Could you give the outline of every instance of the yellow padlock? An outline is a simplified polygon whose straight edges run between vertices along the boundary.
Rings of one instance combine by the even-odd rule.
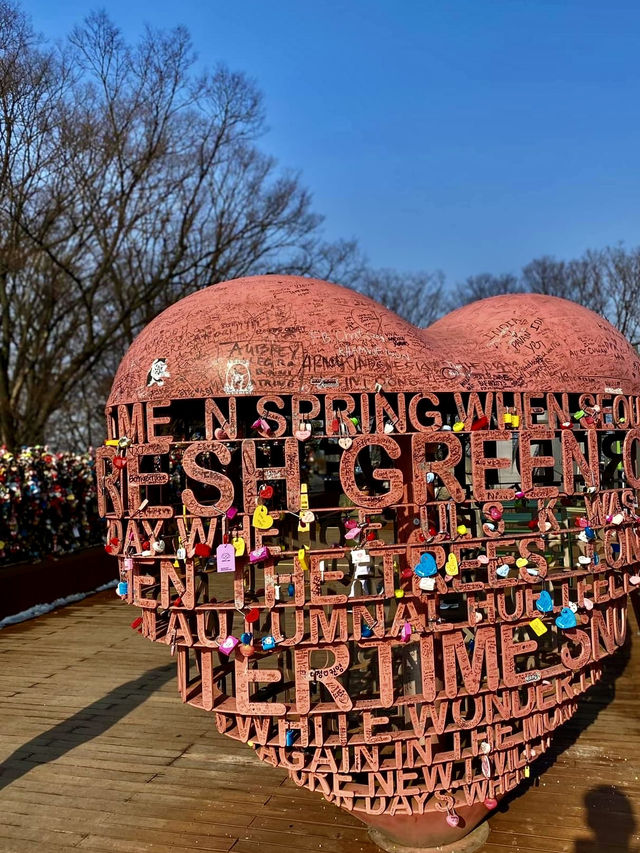
[[[268,513],[266,506],[262,505],[257,505],[253,513],[252,522],[253,526],[262,530],[269,530],[273,525],[274,520]]]
[[[246,546],[245,540],[241,537],[237,536],[232,538],[232,543],[236,556],[243,556],[245,552]]]
[[[298,561],[303,571],[309,571],[309,565],[307,561],[307,548],[303,547],[298,550]]]
[[[459,571],[459,567],[457,558],[455,554],[450,553],[448,557],[446,562],[445,567],[446,574],[450,576],[454,576],[458,575]]]
[[[300,510],[309,510],[309,505],[308,488],[307,484],[303,483],[300,488]]]

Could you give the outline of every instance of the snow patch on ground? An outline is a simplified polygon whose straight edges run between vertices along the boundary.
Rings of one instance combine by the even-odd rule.
[[[100,586],[93,590],[81,593],[73,594],[66,597],[57,599],[50,603],[33,605],[34,606],[18,613],[0,619],[0,629],[10,625],[14,624],[34,618],[58,608],[83,599],[91,595],[110,588],[114,588],[117,584],[116,579]]]

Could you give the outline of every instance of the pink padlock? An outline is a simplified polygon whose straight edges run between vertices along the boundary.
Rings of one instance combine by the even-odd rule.
[[[454,810],[450,809],[447,813],[446,822],[452,827],[457,827],[460,822],[460,818]]]
[[[262,434],[267,434],[271,433],[271,428],[268,422],[263,418],[261,417],[252,423],[252,429],[256,430]]]
[[[265,559],[269,556],[268,548],[265,546],[257,548],[250,552],[249,559],[250,563],[260,562]]]
[[[239,639],[229,634],[225,639],[218,647],[218,651],[223,654],[228,656],[235,648],[239,643]]]

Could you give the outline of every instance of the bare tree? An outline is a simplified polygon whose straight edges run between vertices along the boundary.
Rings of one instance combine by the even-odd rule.
[[[356,289],[362,293],[373,298],[416,326],[423,327],[430,325],[444,313],[443,289],[444,277],[440,271],[403,273],[393,269],[384,268],[382,269],[365,269],[352,285]]]
[[[523,268],[521,279],[523,289],[527,292],[532,292],[569,298],[566,263],[551,256],[543,256],[533,260]]]
[[[606,318],[631,340],[636,341],[640,334],[640,248],[626,249],[621,245],[597,250],[587,250],[581,257],[568,261],[559,261],[547,256],[533,261],[523,269],[522,283],[525,290],[564,297],[587,307]]]
[[[628,250],[620,246],[609,247],[602,252],[608,298],[606,311],[602,312],[626,337],[637,345],[640,340],[640,247]]]
[[[0,349],[0,444],[41,443],[53,415],[66,407],[94,405],[91,395],[105,360],[117,360],[138,330],[164,307],[194,289],[251,273],[309,270],[316,266],[349,273],[356,251],[352,242],[329,246],[321,240],[320,217],[312,212],[310,197],[295,174],[283,172],[255,144],[265,125],[261,95],[250,80],[223,67],[197,75],[188,33],[181,27],[165,33],[148,29],[137,44],[129,46],[105,13],[95,13],[74,31],[65,50],[57,51],[38,43],[19,7],[0,0],[0,307],[2,311]]]
[[[448,301],[448,309],[452,310],[477,300],[508,293],[519,292],[521,288],[517,277],[511,274],[494,275],[489,273],[483,273],[467,277],[464,282],[457,284],[450,295]]]

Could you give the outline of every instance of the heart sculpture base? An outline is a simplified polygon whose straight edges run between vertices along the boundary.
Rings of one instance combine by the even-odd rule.
[[[431,846],[425,846],[419,843],[406,845],[396,841],[378,829],[370,828],[368,833],[373,843],[388,853],[473,853],[482,849],[487,842],[490,832],[489,824],[484,822],[467,834],[454,841],[441,843]],[[397,817],[393,822],[394,833],[397,829]],[[462,833],[466,832],[466,828],[460,827]],[[420,834],[418,830],[415,834]]]

